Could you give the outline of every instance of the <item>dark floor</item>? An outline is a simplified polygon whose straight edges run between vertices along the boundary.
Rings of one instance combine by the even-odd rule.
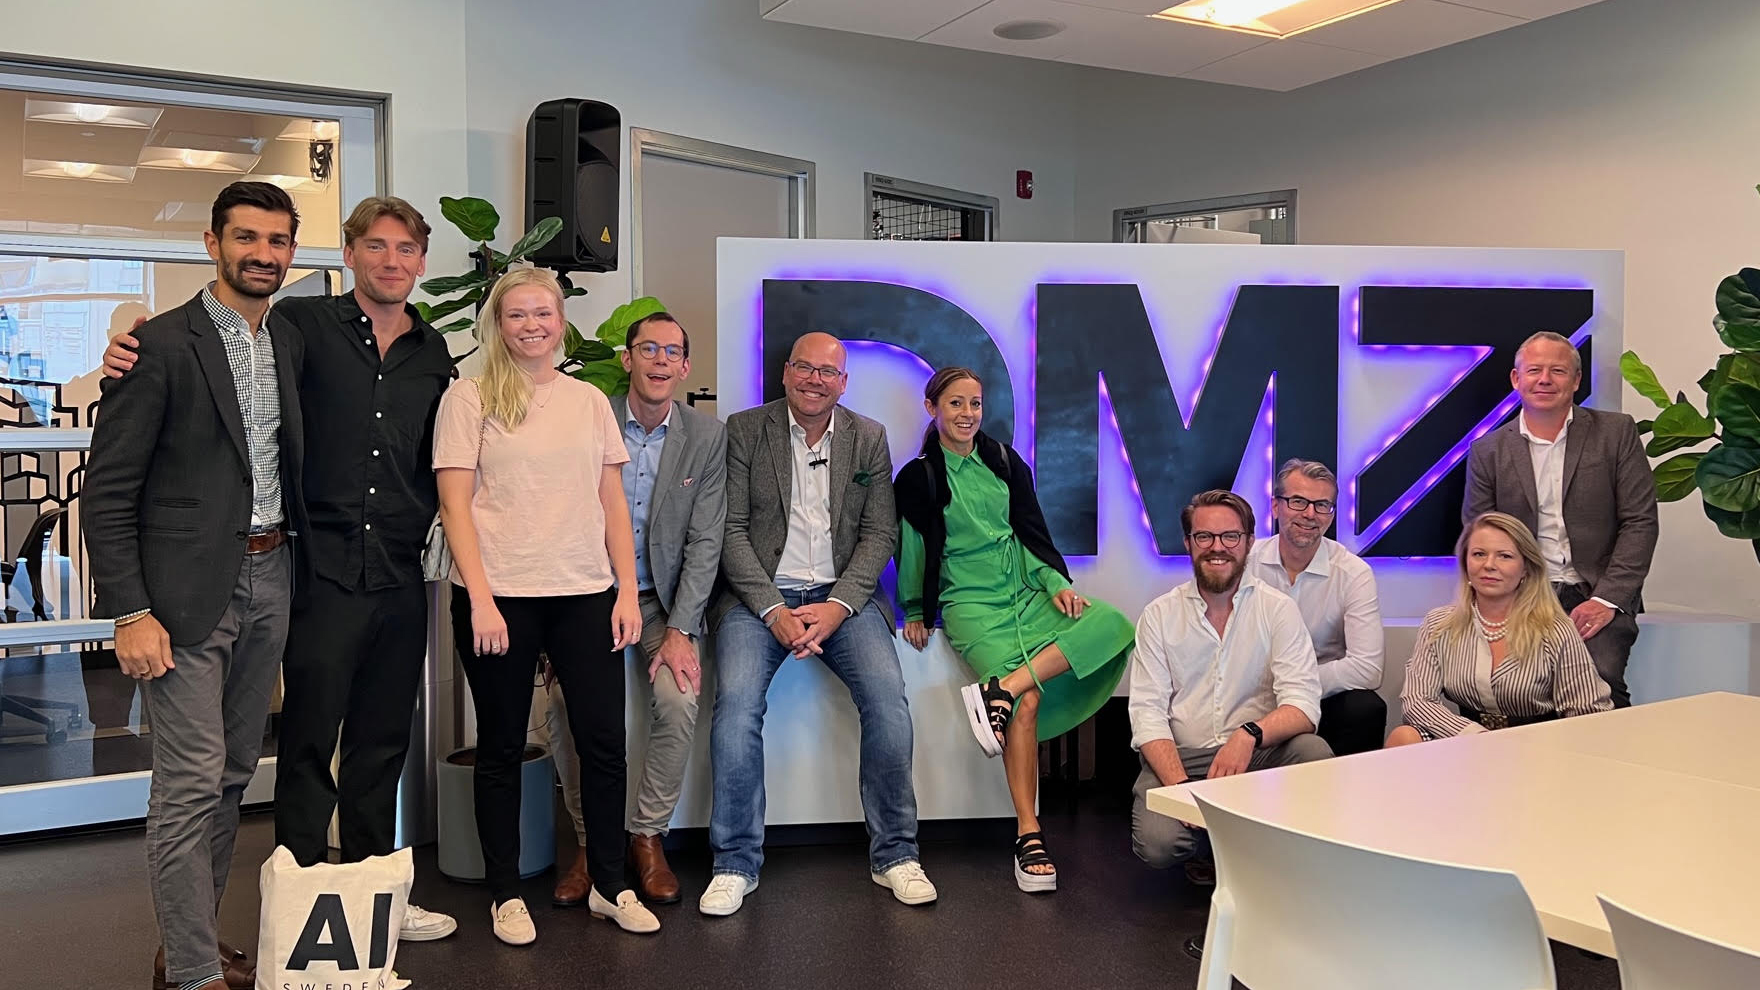
[[[706,881],[708,856],[700,838],[670,857],[686,886],[682,903],[656,908],[665,929],[656,936],[629,935],[577,908],[560,910],[549,905],[550,873],[525,884],[540,938],[531,948],[507,948],[493,939],[483,889],[441,878],[432,846],[416,850],[415,903],[458,916],[461,930],[447,941],[400,946],[396,968],[420,990],[545,987],[824,990],[1005,986],[1011,990],[1195,986],[1199,966],[1179,949],[1183,939],[1204,929],[1208,892],[1190,887],[1178,871],[1157,874],[1143,867],[1128,850],[1128,808],[1092,798],[1047,814],[1043,820],[1062,874],[1063,890],[1033,898],[1014,889],[1006,832],[926,825],[921,856],[942,897],[931,907],[904,907],[868,880],[862,844],[784,846],[770,849],[760,888],[735,917],[706,918],[693,906]],[[13,990],[71,986],[146,989],[156,940],[138,829],[0,846],[0,986]],[[244,820],[221,930],[236,944],[250,945],[257,923],[256,870],[272,848],[272,819],[257,813]],[[1616,964],[1561,947],[1555,951],[1561,990],[1617,990]]]

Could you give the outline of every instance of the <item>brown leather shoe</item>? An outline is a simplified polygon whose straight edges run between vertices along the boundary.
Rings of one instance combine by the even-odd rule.
[[[677,878],[666,861],[661,837],[657,835],[632,835],[629,840],[629,853],[638,881],[639,893],[643,900],[661,904],[676,903],[680,898],[680,886]]]
[[[255,965],[242,954],[221,943],[217,959],[222,967],[222,978],[218,981],[210,981],[210,986],[217,989],[223,986],[229,990],[252,990],[255,985]],[[172,990],[173,986],[167,979],[165,953],[162,946],[155,956],[153,990]]]
[[[560,874],[553,892],[553,905],[560,907],[576,906],[586,901],[591,885],[591,880],[588,872],[584,848],[579,848],[572,866]]]

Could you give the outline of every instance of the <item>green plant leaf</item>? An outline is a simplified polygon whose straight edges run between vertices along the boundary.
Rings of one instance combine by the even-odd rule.
[[[1652,419],[1638,420],[1635,424],[1638,434],[1642,436],[1650,434],[1653,430],[1655,421]]]
[[[1698,438],[1674,436],[1655,436],[1645,444],[1645,453],[1652,458],[1662,456],[1674,451],[1704,443],[1707,438]]]
[[[433,296],[440,296],[475,286],[487,286],[489,277],[480,271],[473,271],[462,275],[438,277],[423,282],[420,287],[423,292]]]
[[[1760,540],[1760,509],[1738,512],[1721,509],[1707,502],[1701,505],[1707,517],[1712,520],[1723,535],[1737,539]]]
[[[585,364],[573,371],[571,376],[596,386],[608,396],[626,395],[629,385],[628,374],[623,369],[620,362],[601,360]]]
[[[1760,447],[1760,388],[1743,382],[1730,381],[1723,384],[1714,395],[1711,410],[1723,428],[1722,438],[1725,443],[1748,447]]]
[[[621,362],[617,360],[617,351],[603,342],[595,339],[583,338],[577,346],[566,352],[566,358],[586,364],[601,361],[611,361],[621,367]]]
[[[442,216],[460,230],[466,238],[474,242],[488,242],[494,240],[500,217],[493,205],[482,199],[473,197],[455,198],[442,196],[440,200]]]
[[[444,333],[451,333],[474,328],[476,320],[469,318],[462,318],[442,326],[435,327],[436,332]]]
[[[508,263],[526,258],[529,254],[553,240],[562,229],[563,221],[557,217],[546,217],[540,221],[518,240],[507,256]]]
[[[1669,404],[1667,393],[1650,367],[1633,351],[1628,350],[1621,355],[1619,365],[1622,376],[1641,395],[1649,399],[1661,409],[1667,409]]]
[[[1654,473],[1658,501],[1671,502],[1680,500],[1693,492],[1697,486],[1696,469],[1704,454],[1697,452],[1680,454],[1655,466]]]
[[[473,306],[483,298],[488,288],[485,284],[473,287],[462,295],[427,307],[428,311],[424,316],[424,320],[432,325],[437,320]]]
[[[1713,316],[1713,326],[1721,340],[1728,346],[1737,351],[1747,353],[1760,352],[1760,323],[1741,321],[1728,321],[1722,315]]]
[[[612,313],[597,329],[595,334],[596,338],[613,347],[620,347],[624,345],[629,326],[641,319],[659,312],[664,312],[665,308],[656,297],[646,296],[631,301],[616,308]]]
[[[1722,444],[1705,453],[1697,465],[1696,478],[1704,499],[1708,504],[1733,512],[1746,512],[1760,507],[1760,448]]]
[[[1685,439],[1692,443],[1711,437],[1716,429],[1712,421],[1687,402],[1678,400],[1658,414],[1654,422],[1655,440],[1674,439]]]
[[[584,339],[577,328],[572,322],[567,322],[563,350],[564,355],[569,355],[579,346]]]

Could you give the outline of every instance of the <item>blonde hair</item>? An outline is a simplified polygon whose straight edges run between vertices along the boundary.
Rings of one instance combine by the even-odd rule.
[[[534,385],[530,376],[519,367],[508,350],[499,326],[501,308],[506,295],[515,289],[526,286],[537,286],[549,292],[554,300],[559,320],[563,319],[563,292],[556,276],[547,269],[529,267],[510,270],[496,281],[478,317],[477,334],[483,354],[483,371],[478,381],[484,418],[496,417],[508,431],[516,429],[526,417]],[[558,352],[562,345],[559,337]]]
[[[1569,621],[1547,577],[1546,563],[1537,541],[1525,524],[1513,516],[1498,512],[1487,512],[1476,517],[1463,531],[1457,543],[1456,554],[1460,578],[1457,600],[1441,631],[1442,638],[1456,646],[1466,646],[1475,634],[1472,611],[1476,596],[1468,576],[1467,553],[1472,535],[1482,529],[1493,529],[1509,537],[1523,562],[1525,571],[1508,615],[1506,628],[1511,657],[1537,661],[1543,657],[1543,642],[1558,623]]]

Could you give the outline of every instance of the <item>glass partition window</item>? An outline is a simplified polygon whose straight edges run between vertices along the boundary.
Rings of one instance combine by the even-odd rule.
[[[340,248],[341,161],[338,152],[340,120],[150,102],[111,102],[51,91],[0,89],[0,231],[197,241],[209,225],[211,201],[222,187],[240,178],[270,182],[287,190],[302,214],[301,242],[314,247]]]

